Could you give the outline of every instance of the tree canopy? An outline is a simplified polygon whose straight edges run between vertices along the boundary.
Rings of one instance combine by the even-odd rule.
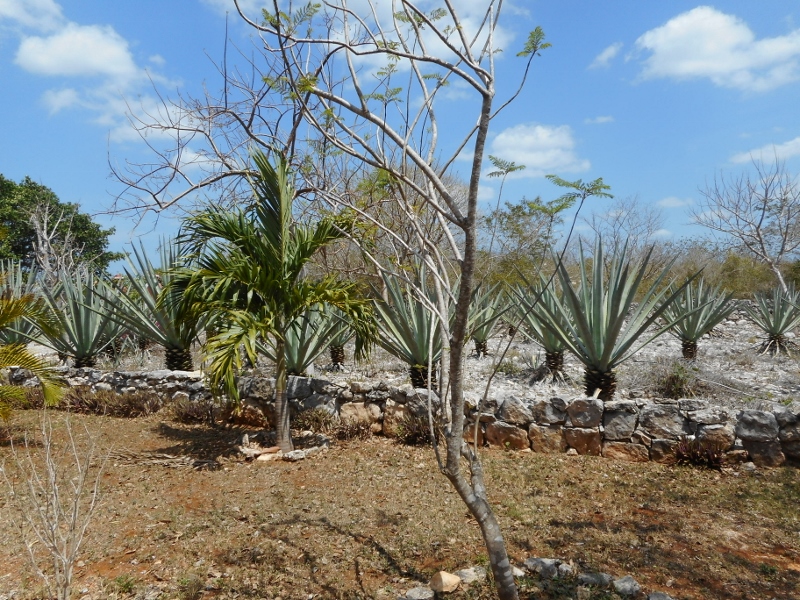
[[[20,259],[25,267],[30,267],[35,261],[35,245],[38,240],[34,218],[45,219],[48,232],[52,232],[61,251],[71,251],[74,262],[92,263],[97,270],[105,270],[111,261],[122,258],[122,253],[108,252],[108,237],[115,232],[113,228],[105,229],[93,221],[91,216],[80,211],[80,204],[62,202],[51,189],[26,177],[18,184],[0,174],[0,259]]]

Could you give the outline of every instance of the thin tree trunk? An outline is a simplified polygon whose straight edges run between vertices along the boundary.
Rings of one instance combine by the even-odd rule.
[[[288,403],[287,388],[287,369],[285,355],[285,350],[283,338],[279,337],[276,344],[276,393],[275,397],[276,415],[276,425],[277,443],[283,453],[292,451],[294,449],[291,437],[290,422],[290,411]]]
[[[464,420],[464,408],[463,369],[469,305],[473,287],[476,247],[477,193],[480,176],[480,160],[483,155],[493,96],[485,95],[482,103],[481,125],[478,129],[474,154],[476,163],[473,165],[468,203],[468,212],[464,226],[464,251],[461,263],[461,278],[450,342],[451,423],[447,436],[447,462],[444,473],[457,491],[470,512],[476,519],[480,527],[500,600],[518,600],[518,593],[503,536],[496,518],[488,501],[481,464],[477,455],[469,449],[463,438]],[[461,470],[462,456],[469,460],[470,483]]]

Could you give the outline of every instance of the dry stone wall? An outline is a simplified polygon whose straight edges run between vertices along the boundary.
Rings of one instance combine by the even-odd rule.
[[[469,442],[517,450],[530,449],[536,452],[599,455],[620,460],[666,462],[672,460],[679,438],[688,436],[718,444],[726,450],[729,460],[751,461],[758,466],[775,467],[790,461],[800,461],[800,414],[778,404],[771,410],[748,410],[734,411],[696,399],[627,399],[605,402],[593,398],[525,397],[506,392],[480,407],[478,395],[469,394],[465,406],[467,420],[464,436]],[[429,406],[436,412],[441,408],[438,396],[423,389],[414,389],[411,385],[395,386],[383,382],[373,383],[357,381],[341,384],[315,378],[288,377],[288,396],[293,412],[320,409],[345,420],[370,422],[373,433],[394,437],[405,418],[426,416]],[[94,391],[113,391],[120,394],[149,391],[157,393],[165,404],[182,398],[198,402],[212,400],[200,373],[162,370],[146,372],[107,372],[91,369],[70,369],[63,372],[68,385]],[[241,377],[237,383],[245,409],[258,412],[270,423],[274,414],[274,379],[259,377]],[[19,385],[39,385],[25,370],[11,369],[10,381]]]

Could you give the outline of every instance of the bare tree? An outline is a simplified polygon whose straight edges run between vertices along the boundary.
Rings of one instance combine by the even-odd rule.
[[[86,268],[85,260],[78,258],[83,252],[83,245],[79,244],[74,240],[71,227],[71,221],[67,221],[66,233],[62,235],[58,230],[63,222],[69,218],[63,210],[55,219],[51,214],[52,207],[48,204],[39,204],[34,208],[29,216],[29,222],[35,233],[36,239],[33,243],[33,247],[35,259],[44,279],[45,285],[52,287],[57,283],[60,273],[74,273],[77,268],[81,267]]]
[[[43,581],[50,597],[55,597],[59,600],[69,600],[73,574],[80,548],[99,502],[99,485],[107,457],[97,457],[95,441],[86,433],[89,448],[81,449],[67,417],[65,424],[67,438],[65,447],[58,451],[53,440],[53,424],[49,414],[43,410],[40,421],[41,440],[35,443],[25,439],[24,452],[12,446],[14,472],[9,472],[8,467],[0,467],[0,471],[7,487],[9,503],[18,513],[17,523],[34,570]],[[41,447],[41,457],[35,456],[37,446]],[[42,550],[47,558],[41,558]],[[49,569],[43,564],[50,562]]]
[[[800,247],[800,183],[785,169],[785,164],[777,158],[767,165],[762,161],[753,160],[754,174],[743,173],[737,177],[727,177],[720,175],[701,192],[704,199],[693,213],[696,222],[723,236],[723,242],[733,248],[747,251],[771,269],[784,292],[788,289],[780,268],[785,260],[797,254]]]
[[[478,452],[464,441],[464,362],[470,300],[474,285],[477,241],[478,193],[490,124],[518,95],[527,78],[533,58],[548,46],[540,27],[529,33],[519,51],[518,79],[506,96],[496,99],[496,65],[502,0],[488,0],[479,8],[444,0],[442,7],[428,12],[413,0],[325,0],[317,4],[271,0],[259,15],[248,15],[235,0],[240,17],[257,33],[260,53],[247,61],[247,71],[228,73],[223,64],[223,91],[200,100],[161,100],[160,106],[131,120],[154,153],[154,162],[114,168],[127,187],[119,208],[162,211],[200,192],[236,196],[248,163],[244,154],[251,145],[276,150],[288,156],[304,181],[297,189],[314,202],[325,202],[332,209],[357,215],[361,227],[381,230],[382,251],[375,254],[369,244],[360,244],[363,255],[378,272],[390,271],[402,278],[435,316],[445,347],[439,367],[446,448],[434,445],[438,464],[480,526],[499,595],[504,600],[519,597],[500,527],[490,505]],[[356,185],[373,173],[383,174],[394,219],[405,223],[401,232],[382,220],[386,213],[359,201]],[[447,109],[437,109],[454,86],[463,97],[456,101],[458,120],[445,119]],[[398,261],[412,257],[427,271],[428,290]],[[466,192],[453,175],[456,159],[463,154],[470,162]],[[447,120],[447,136],[441,136],[441,119]],[[389,245],[397,259],[385,261]]]

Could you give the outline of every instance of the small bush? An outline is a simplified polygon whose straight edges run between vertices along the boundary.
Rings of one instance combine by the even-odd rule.
[[[679,439],[675,450],[676,464],[681,465],[687,465],[716,470],[720,470],[724,461],[724,453],[723,449],[720,445],[702,440],[692,439],[684,436]]]
[[[352,440],[364,440],[372,437],[371,423],[368,421],[344,421],[338,423],[333,433],[336,438],[343,441]]]
[[[92,391],[84,387],[74,387],[67,391],[61,401],[59,408],[82,413],[102,415],[125,418],[134,418],[151,415],[161,408],[161,399],[154,391],[146,390],[123,394],[118,394],[112,391]]]
[[[420,417],[414,416],[408,416],[401,421],[396,430],[397,434],[397,440],[404,444],[415,446],[423,446],[430,445],[433,440],[431,433],[429,421],[427,416]],[[441,440],[442,434],[441,429],[434,422],[434,431],[437,440]]]
[[[340,424],[336,416],[324,409],[320,408],[316,408],[297,413],[291,420],[291,428],[299,430],[309,430],[315,433],[321,433],[325,434],[330,433],[336,429]]]
[[[206,399],[194,401],[184,397],[176,399],[168,406],[173,420],[185,424],[196,424],[213,422],[216,406],[212,399]]]
[[[190,577],[181,579],[179,582],[180,596],[181,600],[198,600],[202,595],[205,587],[203,581],[195,575]]]

